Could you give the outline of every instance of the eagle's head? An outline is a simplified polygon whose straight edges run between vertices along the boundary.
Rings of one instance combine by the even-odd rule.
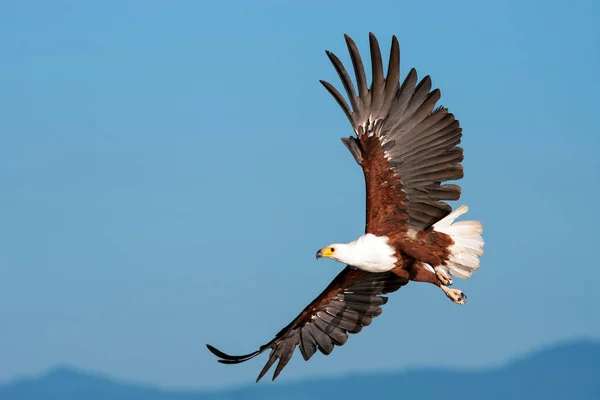
[[[347,244],[331,244],[317,251],[316,256],[317,259],[322,258],[329,258],[342,263],[349,264],[355,263],[357,257],[356,250],[353,245]]]
[[[322,258],[333,258],[333,257],[336,253],[336,247],[335,245],[331,245],[326,247],[325,247],[317,251],[316,256],[317,259]]]

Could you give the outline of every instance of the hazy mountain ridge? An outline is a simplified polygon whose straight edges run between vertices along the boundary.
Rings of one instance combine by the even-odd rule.
[[[54,369],[40,377],[16,380],[0,386],[0,400],[38,400],[42,399],[65,400],[94,399],[105,400],[175,400],[208,399],[214,400],[237,399],[284,399],[327,398],[362,399],[372,396],[402,396],[408,399],[432,399],[460,395],[461,400],[500,399],[528,399],[532,398],[555,399],[600,399],[600,342],[582,340],[558,345],[529,355],[502,366],[478,371],[439,369],[435,368],[393,372],[355,374],[334,378],[315,379],[277,385],[264,384],[258,385],[252,384],[241,388],[199,391],[162,390],[140,385],[121,382],[115,379],[98,376],[63,367]]]

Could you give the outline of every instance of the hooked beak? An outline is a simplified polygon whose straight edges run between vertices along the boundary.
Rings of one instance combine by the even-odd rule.
[[[323,253],[322,249],[321,249],[317,251],[316,254],[316,258],[318,261],[318,259],[323,257]]]

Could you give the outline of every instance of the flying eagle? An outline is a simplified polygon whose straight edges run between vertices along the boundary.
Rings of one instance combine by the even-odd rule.
[[[453,211],[445,201],[459,199],[462,190],[458,185],[441,183],[463,178],[463,149],[458,146],[463,132],[459,123],[446,107],[434,107],[440,98],[440,90],[432,89],[431,78],[427,76],[418,82],[415,68],[410,70],[404,81],[400,82],[400,60],[398,39],[393,35],[387,74],[385,78],[379,43],[371,32],[370,41],[372,81],[369,89],[362,60],[356,45],[346,34],[345,39],[353,65],[358,93],[342,62],[332,52],[326,52],[341,80],[350,103],[328,82],[320,81],[341,107],[351,124],[356,135],[341,139],[364,172],[366,187],[366,232],[352,243],[327,245],[316,253],[317,258],[329,258],[347,265],[334,279],[327,288],[269,342],[250,354],[238,356],[228,355],[208,344],[207,348],[225,364],[244,363],[271,348],[268,361],[258,376],[257,383],[278,359],[273,381],[290,360],[297,346],[306,361],[318,351],[328,356],[336,346],[345,345],[349,333],[358,333],[382,312],[381,306],[388,301],[384,294],[396,291],[410,281],[427,282],[437,286],[455,303],[464,304],[467,299],[462,290],[450,288],[454,277],[468,279],[479,266],[479,258],[483,253],[482,224],[478,221],[454,221],[468,210],[464,204]]]

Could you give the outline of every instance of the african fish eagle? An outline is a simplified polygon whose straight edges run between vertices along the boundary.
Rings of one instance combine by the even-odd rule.
[[[290,360],[297,346],[306,361],[318,351],[326,355],[331,353],[335,345],[340,346],[346,343],[349,333],[358,333],[382,312],[381,306],[387,302],[386,294],[396,291],[410,281],[427,282],[438,286],[453,303],[464,304],[467,299],[462,290],[450,288],[454,277],[468,279],[479,266],[479,258],[483,253],[482,224],[478,221],[454,221],[468,210],[464,205],[454,210],[444,201],[460,199],[461,189],[458,185],[441,183],[463,178],[463,149],[458,146],[463,132],[458,121],[445,107],[434,107],[440,98],[440,89],[431,90],[431,80],[428,75],[418,82],[415,68],[410,70],[404,81],[400,82],[400,60],[398,39],[393,35],[387,74],[385,78],[379,44],[375,36],[370,33],[372,81],[369,89],[361,57],[355,43],[345,34],[345,39],[354,69],[358,93],[341,61],[332,52],[326,52],[341,80],[350,103],[328,82],[320,81],[341,107],[351,124],[355,134],[342,140],[364,172],[366,187],[366,232],[352,243],[326,245],[315,254],[317,258],[329,258],[347,265],[334,279],[327,288],[269,342],[250,354],[235,356],[226,354],[207,344],[208,349],[224,364],[244,363],[271,348],[268,361],[258,376],[257,383],[278,359],[272,380],[276,378]]]

